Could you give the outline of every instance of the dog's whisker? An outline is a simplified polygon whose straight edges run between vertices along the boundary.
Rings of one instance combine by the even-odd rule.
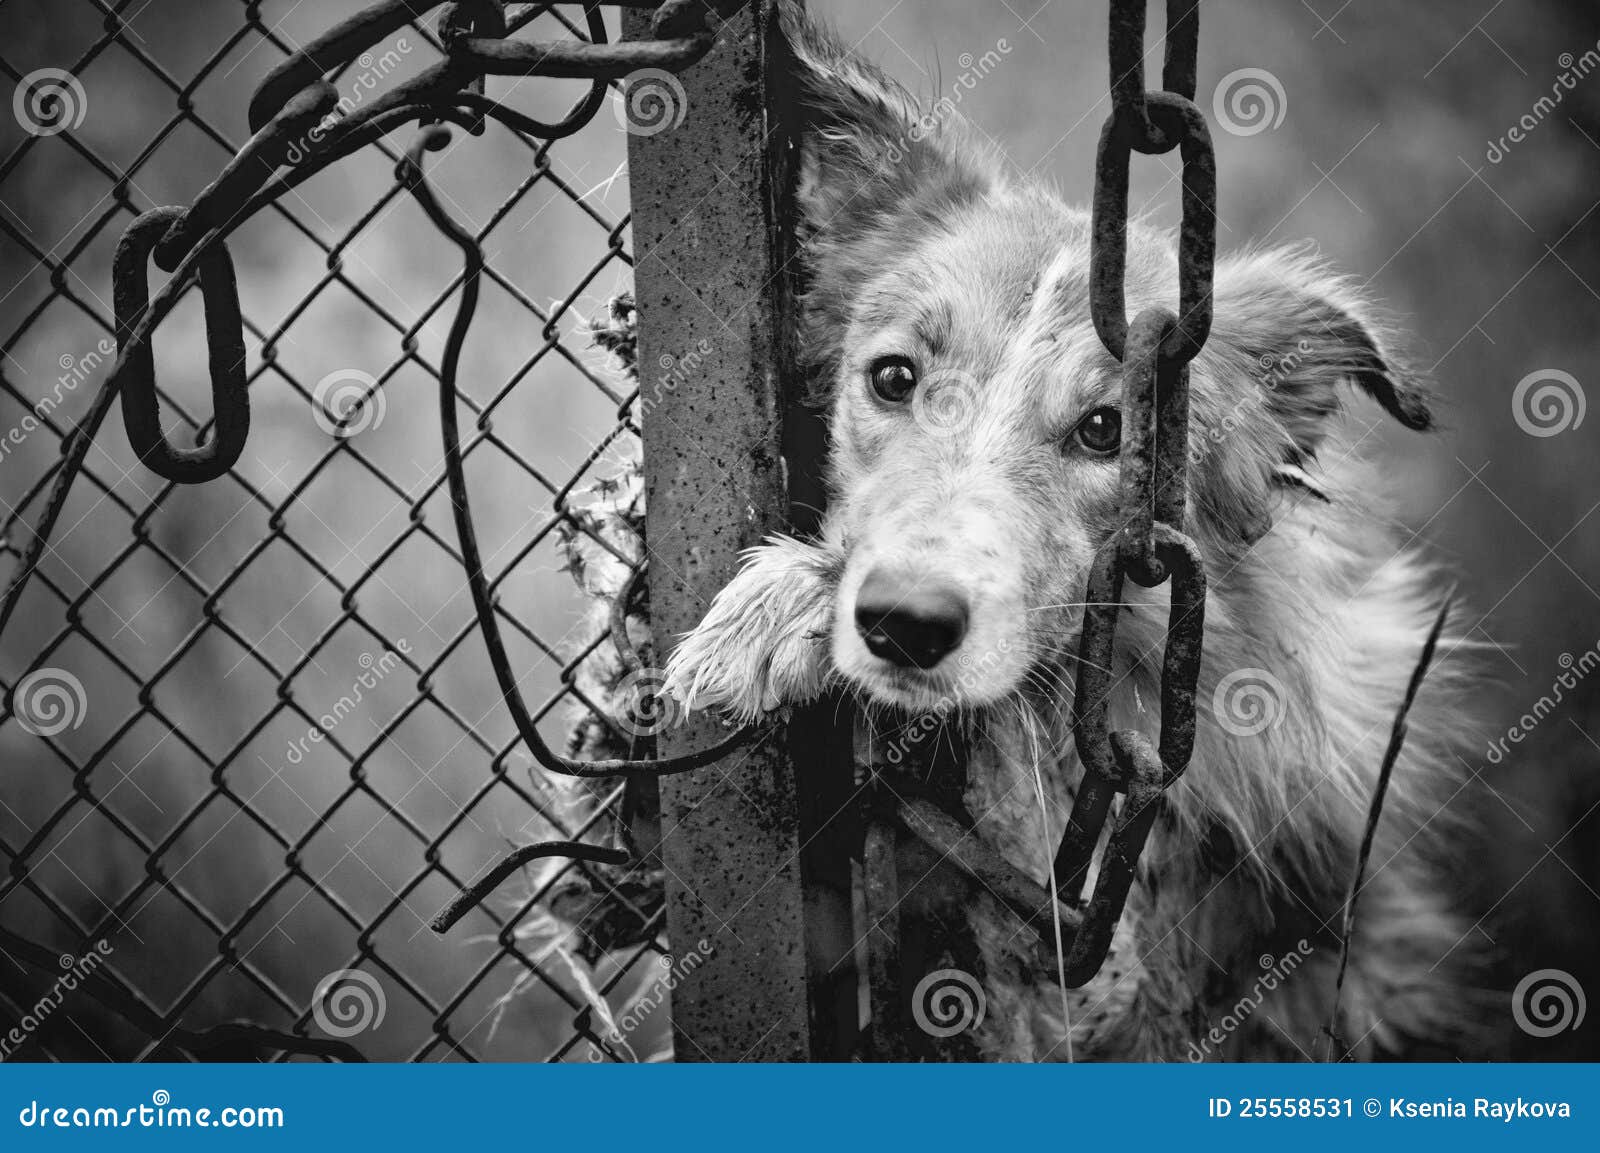
[[[1034,613],[1060,609],[1092,607],[1122,607],[1131,609],[1135,607],[1127,602],[1087,602],[1075,601],[1073,602],[1063,602],[1032,607],[1024,611]]]
[[[1110,668],[1086,660],[1080,655],[1076,655],[1073,659],[1099,671],[1109,673],[1113,673]]]

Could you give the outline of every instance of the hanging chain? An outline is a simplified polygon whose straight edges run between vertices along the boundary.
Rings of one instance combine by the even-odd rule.
[[[1085,771],[1054,866],[1057,883],[1068,900],[1081,894],[1094,849],[1108,819],[1114,793],[1124,792],[1086,914],[1067,961],[1067,982],[1079,985],[1097,973],[1106,956],[1146,840],[1160,811],[1163,794],[1187,768],[1195,740],[1196,694],[1203,634],[1205,575],[1196,545],[1184,532],[1190,363],[1204,345],[1211,325],[1215,242],[1216,171],[1209,131],[1195,100],[1199,0],[1168,0],[1164,92],[1145,91],[1143,63],[1146,0],[1112,0],[1109,45],[1113,109],[1099,137],[1093,210],[1091,312],[1100,340],[1122,363],[1121,530],[1100,548],[1088,582],[1073,709],[1076,746]],[[1178,313],[1151,307],[1128,322],[1124,308],[1130,153],[1159,154],[1179,149],[1183,161]],[[1171,602],[1161,677],[1159,741],[1134,730],[1109,730],[1108,705],[1114,682],[1113,652],[1125,578],[1147,588],[1171,581]]]
[[[1195,102],[1199,0],[1168,0],[1163,91],[1147,92],[1143,73],[1146,0],[1111,0],[1109,46],[1112,110],[1099,140],[1092,225],[1091,314],[1104,346],[1122,363],[1121,528],[1100,549],[1090,570],[1072,713],[1076,746],[1085,771],[1053,868],[1060,900],[973,835],[969,825],[930,801],[895,799],[884,819],[927,844],[943,860],[978,882],[1050,943],[1058,936],[1066,948],[1065,981],[1070,988],[1086,984],[1103,965],[1166,789],[1185,771],[1193,750],[1206,583],[1196,544],[1182,531],[1186,506],[1189,364],[1202,349],[1211,327],[1215,242],[1216,172],[1210,133]],[[1179,250],[1179,312],[1153,307],[1127,321],[1125,291],[1129,174],[1132,152],[1157,155],[1178,149],[1183,161],[1182,220]],[[1110,730],[1108,717],[1115,639],[1126,578],[1146,588],[1171,581],[1171,601],[1161,679],[1159,740],[1134,730]],[[1123,793],[1092,894],[1084,895],[1088,870],[1118,793]]]

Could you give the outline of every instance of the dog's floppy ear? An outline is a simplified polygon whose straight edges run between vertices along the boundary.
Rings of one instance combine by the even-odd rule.
[[[822,364],[831,360],[848,319],[852,292],[870,272],[890,267],[907,252],[907,238],[929,234],[962,205],[981,197],[998,182],[999,164],[967,141],[958,115],[950,102],[925,112],[909,92],[837,40],[834,34],[787,2],[781,5],[785,35],[794,55],[801,157],[798,183],[799,233],[805,250],[807,355]]]
[[[1418,431],[1430,428],[1433,420],[1426,388],[1406,372],[1389,348],[1375,310],[1352,283],[1334,274],[1313,254],[1302,249],[1249,252],[1220,262],[1216,272],[1213,341],[1230,360],[1229,377],[1245,373],[1262,388],[1265,408],[1277,419],[1293,445],[1292,463],[1314,455],[1328,428],[1328,418],[1341,408],[1340,386],[1360,387],[1401,424]]]
[[[785,29],[795,56],[802,148],[800,206],[808,228],[841,236],[888,227],[901,212],[938,212],[984,191],[991,183],[990,165],[982,164],[965,143],[954,107],[925,112],[907,90],[841,43],[832,32],[786,3],[783,7]]]

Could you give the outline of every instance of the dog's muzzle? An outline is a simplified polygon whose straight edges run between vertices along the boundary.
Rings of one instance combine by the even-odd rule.
[[[870,653],[901,667],[929,670],[961,644],[968,627],[968,602],[960,590],[947,582],[900,577],[879,567],[869,573],[856,596],[855,620],[858,631]]]

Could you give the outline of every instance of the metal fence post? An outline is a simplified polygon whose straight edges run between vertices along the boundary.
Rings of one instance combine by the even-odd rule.
[[[751,3],[731,18],[714,53],[681,75],[685,120],[675,127],[629,139],[635,249],[652,619],[659,652],[699,621],[713,595],[735,572],[740,552],[787,523],[783,448],[785,396],[782,314],[788,249],[787,171],[791,121],[782,104],[782,42],[771,3]],[[805,1060],[814,1055],[809,1014],[800,806],[787,736],[780,730],[715,765],[662,781],[662,855],[667,872],[669,938],[680,957],[705,940],[715,952],[676,986],[672,1005],[678,1060]],[[659,737],[659,755],[668,756],[702,747],[721,733],[715,722],[704,718]],[[628,38],[642,35],[649,14],[633,11],[623,26]],[[692,355],[693,370],[673,378],[673,367]]]

